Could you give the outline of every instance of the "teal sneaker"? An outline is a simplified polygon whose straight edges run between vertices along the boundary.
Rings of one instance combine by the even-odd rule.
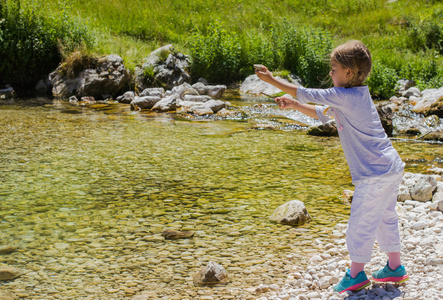
[[[392,270],[387,263],[385,267],[382,269],[373,273],[372,276],[374,281],[379,282],[387,282],[400,283],[405,281],[409,279],[409,277],[405,270],[405,269],[403,265],[399,266],[396,270]]]
[[[360,271],[354,279],[350,275],[350,271],[348,268],[345,275],[341,281],[333,288],[335,292],[339,292],[340,294],[346,291],[357,291],[362,289],[370,285],[371,282],[368,279],[364,271]]]

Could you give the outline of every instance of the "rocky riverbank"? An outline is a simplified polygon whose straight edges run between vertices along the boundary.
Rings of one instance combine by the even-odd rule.
[[[305,268],[293,267],[287,278],[285,285],[281,287],[261,285],[255,289],[258,300],[282,300],[331,299],[365,299],[396,300],[405,299],[410,300],[427,299],[443,299],[443,215],[434,201],[423,202],[412,200],[397,203],[402,242],[402,259],[410,277],[408,281],[400,285],[386,284],[375,284],[358,292],[348,292],[341,295],[333,292],[333,287],[342,277],[346,269],[350,267],[349,255],[345,243],[346,224],[337,224],[330,240],[316,240],[322,253],[309,259],[309,266]],[[386,265],[387,256],[385,253],[381,253],[377,244],[373,252],[373,259],[366,267],[367,276]],[[441,193],[439,189],[434,195]],[[407,174],[404,179],[408,180]],[[441,180],[441,176],[436,178]]]

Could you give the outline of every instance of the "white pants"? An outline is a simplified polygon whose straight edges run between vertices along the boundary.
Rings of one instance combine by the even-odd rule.
[[[347,245],[351,261],[359,263],[368,263],[371,259],[371,255],[375,238],[376,238],[380,246],[381,251],[390,252],[400,252],[401,246],[398,225],[398,216],[395,209],[396,205],[399,185],[403,176],[403,172],[380,177],[372,178],[358,182],[355,186],[355,189],[351,206],[351,210],[346,237]]]

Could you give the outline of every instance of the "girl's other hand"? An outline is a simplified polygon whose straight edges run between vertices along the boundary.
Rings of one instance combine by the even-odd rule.
[[[275,101],[281,109],[285,109],[290,108],[296,109],[296,108],[299,103],[297,100],[291,98],[285,97],[279,97],[275,98]]]
[[[271,72],[270,72],[266,66],[262,66],[262,68],[260,69],[256,69],[255,72],[258,77],[262,80],[269,83],[272,80],[273,76]]]

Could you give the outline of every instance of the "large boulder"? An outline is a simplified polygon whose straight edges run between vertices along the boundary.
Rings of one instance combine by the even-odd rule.
[[[303,202],[298,200],[292,200],[278,207],[273,213],[270,217],[271,221],[286,225],[290,225],[294,226],[301,225],[311,220],[311,218]]]
[[[119,55],[109,55],[99,59],[94,66],[83,70],[76,77],[72,78],[69,77],[61,66],[51,73],[49,77],[51,83],[53,87],[52,92],[54,97],[59,98],[67,98],[74,95],[80,98],[84,96],[92,96],[97,99],[103,99],[109,96],[115,97],[119,91],[129,83],[130,78],[129,71],[124,67],[123,60]]]
[[[415,105],[411,111],[422,114],[427,116],[433,114],[438,115],[441,119],[443,116],[443,87],[437,89],[428,89],[423,91],[420,99]]]
[[[264,93],[268,95],[275,95],[281,93],[282,91],[274,86],[261,80],[258,76],[254,74],[247,77],[243,82],[240,87],[240,92],[245,94],[258,95],[261,93]],[[297,85],[301,85],[301,81],[297,78],[292,76],[290,80],[283,79],[279,77],[275,77],[281,80],[287,81]]]
[[[170,44],[157,49],[149,54],[150,55],[144,59],[145,61],[142,66],[135,69],[135,77],[134,82],[137,90],[141,91],[154,85],[159,85],[165,88],[170,89],[176,86],[178,86],[186,82],[191,82],[191,78],[188,72],[190,61],[189,57],[181,53],[176,52],[171,44]]]

